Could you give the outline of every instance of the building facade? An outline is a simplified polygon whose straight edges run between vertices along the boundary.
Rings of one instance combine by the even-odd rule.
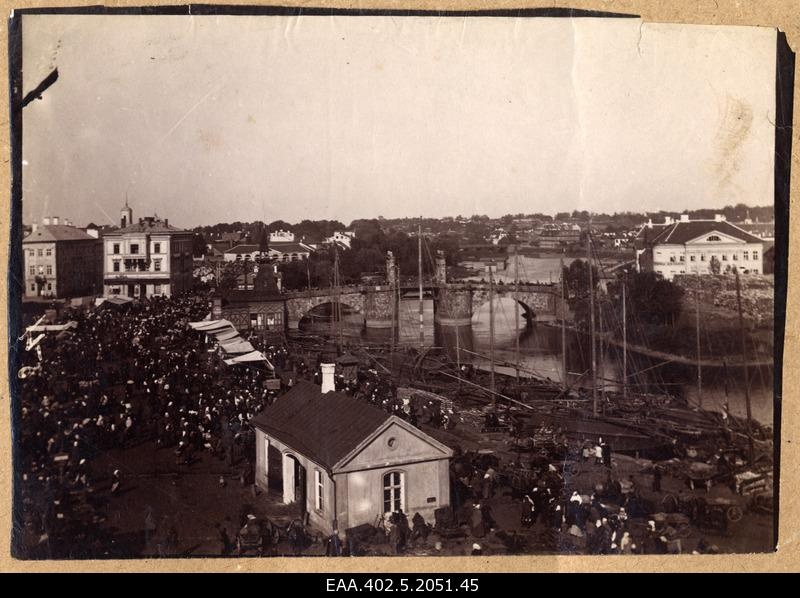
[[[239,244],[232,248],[224,251],[224,261],[229,262],[248,260],[255,261],[265,256],[265,252],[262,251],[257,244]]]
[[[274,335],[282,336],[286,328],[286,298],[280,294],[273,265],[261,264],[257,273],[251,278],[253,286],[246,284],[244,289],[240,288],[217,292],[212,299],[212,319],[228,319],[239,331],[248,330],[266,338]]]
[[[641,271],[655,271],[670,281],[676,274],[710,274],[731,272],[737,270],[743,274],[763,274],[763,241],[719,217],[714,220],[689,220],[687,216],[682,216],[680,220],[674,222],[669,219],[662,225],[646,224],[637,237],[637,268]]]
[[[132,211],[127,205],[122,211],[121,228],[103,235],[103,289],[106,296],[119,295],[135,298],[176,295],[192,289],[193,265],[193,233],[170,225],[168,221],[152,217],[140,218],[138,222],[132,223]]]
[[[312,246],[299,242],[271,242],[268,251],[268,255],[271,260],[284,262],[302,260],[308,259],[310,255],[314,250]]]
[[[76,227],[59,224],[57,218],[52,218],[54,224],[34,225],[32,232],[23,239],[24,266],[25,272],[25,297],[30,298],[38,297],[65,298],[99,294],[102,290],[102,242]]]
[[[256,431],[256,484],[263,489],[281,492],[284,504],[298,503],[312,525],[328,535],[335,530],[345,531],[365,523],[374,524],[377,518],[401,510],[411,518],[416,512],[433,524],[435,510],[450,505],[449,461],[453,454],[450,449],[407,422],[345,394],[322,390],[333,386],[332,379],[326,387],[325,377],[333,377],[334,364],[323,364],[323,388],[302,380],[253,420]]]

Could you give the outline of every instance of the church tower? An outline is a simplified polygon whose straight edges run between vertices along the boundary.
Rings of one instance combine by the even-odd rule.
[[[120,216],[120,228],[125,228],[133,223],[132,210],[129,206],[126,198],[125,206],[121,209]]]

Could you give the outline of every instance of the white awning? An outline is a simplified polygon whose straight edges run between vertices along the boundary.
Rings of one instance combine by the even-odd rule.
[[[232,365],[244,363],[264,362],[270,369],[274,369],[272,365],[264,355],[264,354],[258,351],[252,351],[252,352],[229,359],[225,359],[225,363],[228,365]]]
[[[255,350],[252,344],[246,341],[242,341],[237,343],[223,346],[223,350],[227,353],[238,354],[244,354],[254,352]]]
[[[210,332],[227,328],[233,328],[232,323],[225,319],[217,320],[194,322],[190,322],[189,324],[193,329],[204,332]]]
[[[223,329],[222,331],[218,332],[214,331],[212,334],[216,337],[217,340],[221,342],[230,340],[239,337],[239,333],[234,329],[232,328],[228,330]]]
[[[26,332],[60,332],[66,330],[77,328],[78,325],[76,321],[70,321],[64,324],[54,325],[38,325],[30,326],[26,328]]]

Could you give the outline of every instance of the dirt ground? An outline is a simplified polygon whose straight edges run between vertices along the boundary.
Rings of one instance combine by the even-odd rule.
[[[267,518],[283,528],[299,514],[296,507],[282,504],[278,492],[254,494],[253,485],[242,486],[239,478],[243,463],[229,467],[226,462],[202,453],[191,466],[177,465],[170,449],[157,450],[150,442],[129,449],[111,451],[99,459],[95,476],[118,468],[122,470],[123,484],[120,494],[110,497],[105,510],[108,519],[102,524],[112,539],[106,550],[109,556],[220,556],[236,552],[222,540],[223,529],[232,544],[246,514],[251,513],[259,518]],[[405,555],[468,555],[474,543],[480,543],[484,555],[521,553],[583,552],[585,540],[565,533],[556,534],[539,522],[527,530],[520,526],[520,504],[509,488],[500,486],[490,502],[496,528],[481,538],[473,538],[465,526],[457,537],[446,538],[434,533],[407,546]],[[708,544],[716,545],[720,552],[764,552],[772,549],[772,518],[746,511],[743,520],[728,531],[692,528],[682,539],[682,552],[692,552],[702,536]],[[665,494],[692,494],[684,480],[664,475],[661,493],[651,492],[652,476],[641,472],[642,462],[619,454],[613,458],[613,475],[618,478],[633,476],[644,498],[658,503]],[[447,443],[457,442],[467,449],[493,450],[505,460],[514,455],[501,435],[481,435],[465,426],[454,431],[426,430]],[[569,488],[586,494],[607,477],[607,469],[590,461],[576,464],[567,482]],[[376,536],[361,548],[364,555],[393,555],[388,542]],[[695,490],[697,495],[738,499],[726,486],[716,486],[709,491]],[[326,546],[321,539],[303,549],[302,555],[324,555]],[[276,547],[276,554],[291,555],[293,550],[284,538]],[[630,521],[632,527],[644,527],[645,521]]]

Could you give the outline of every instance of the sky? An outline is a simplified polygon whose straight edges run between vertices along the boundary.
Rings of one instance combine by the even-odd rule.
[[[23,15],[23,85],[25,94],[57,67],[59,80],[23,110],[23,218],[27,224],[54,215],[81,223],[117,223],[126,197],[136,218],[155,214],[185,228],[222,222],[324,219],[466,216],[582,210],[608,212],[717,208],[738,203],[769,206],[773,201],[775,29],[652,24],[635,19],[606,19],[304,16],[300,17]]]

